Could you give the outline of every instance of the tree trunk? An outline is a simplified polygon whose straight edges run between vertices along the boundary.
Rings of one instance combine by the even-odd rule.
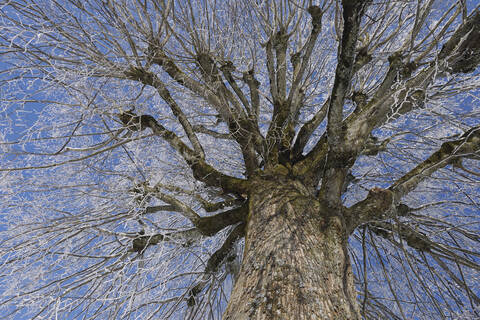
[[[349,258],[346,246],[347,242],[344,224],[338,212],[326,209],[301,182],[282,176],[273,177],[255,180],[255,191],[251,196],[243,262],[239,276],[231,295],[228,307],[224,314],[224,320],[251,319],[360,319]]]

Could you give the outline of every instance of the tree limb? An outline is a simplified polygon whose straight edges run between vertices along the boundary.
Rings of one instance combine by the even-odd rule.
[[[220,69],[222,72],[225,78],[228,82],[234,91],[240,101],[241,101],[249,116],[252,116],[251,108],[249,103],[243,92],[241,90],[233,77],[232,73],[235,69],[232,62],[228,60],[225,64],[220,67]]]
[[[385,123],[394,112],[396,116],[405,114],[414,108],[424,104],[426,88],[434,81],[436,75],[446,72],[459,73],[472,72],[480,63],[480,12],[478,8],[455,32],[445,44],[435,60],[426,68],[410,79],[409,78],[413,72],[418,66],[414,63],[404,63],[399,52],[389,58],[390,68],[386,75],[384,80],[372,98],[362,109],[357,111],[346,121],[347,131],[347,137],[358,139],[358,145],[362,144],[373,129]],[[402,79],[408,79],[398,90],[392,90],[392,85]]]
[[[170,93],[166,87],[160,80],[157,76],[152,73],[147,71],[142,68],[135,67],[131,66],[130,69],[125,72],[126,76],[130,79],[139,81],[146,85],[150,85],[156,89],[158,93],[167,104],[170,108],[175,117],[176,117],[182,126],[194,148],[195,152],[199,155],[201,159],[204,159],[205,157],[204,151],[198,139],[193,130],[192,126],[183,112],[176,102],[172,97]]]
[[[226,119],[229,117],[226,107],[217,96],[216,94],[212,92],[209,88],[200,82],[188,76],[177,66],[173,60],[166,55],[157,40],[153,39],[150,42],[149,51],[152,62],[162,67],[165,72],[174,80],[181,85],[198,95],[204,98],[221,113],[223,118]]]
[[[213,273],[217,271],[222,262],[228,255],[232,250],[235,243],[238,239],[244,236],[245,232],[245,223],[241,223],[232,230],[223,244],[217,251],[212,254],[208,261],[206,266],[205,273]]]
[[[459,158],[476,153],[480,150],[480,125],[469,130],[462,135],[460,139],[445,142],[441,145],[440,149],[399,179],[389,188],[394,194],[395,201],[399,201],[402,197],[411,191],[422,181],[428,177],[437,170],[455,162]]]
[[[208,164],[195,152],[191,149],[173,132],[168,130],[160,124],[151,115],[144,115],[138,116],[132,113],[125,113],[119,116],[123,117],[122,121],[125,123],[131,123],[140,128],[150,128],[154,134],[161,137],[183,157],[192,170],[194,177],[210,186],[220,187],[225,193],[237,193],[242,192],[246,193],[248,189],[248,181],[226,175],[216,170]]]
[[[257,158],[255,152],[262,154],[263,139],[260,134],[257,125],[251,119],[247,118],[244,111],[231,91],[225,86],[214,61],[209,54],[204,53],[197,55],[197,61],[201,68],[202,74],[205,79],[217,94],[218,96],[223,97],[223,104],[229,106],[228,100],[234,107],[234,111],[229,108],[229,116],[225,119],[232,135],[239,144],[243,155],[247,174],[250,175],[258,168]]]
[[[372,130],[385,123],[393,112],[397,115],[405,114],[414,108],[424,103],[426,87],[433,81],[435,76],[440,72],[448,70],[452,72],[460,72],[464,70],[462,66],[471,66],[474,62],[478,66],[477,56],[480,52],[480,47],[476,47],[478,42],[470,42],[466,40],[480,37],[480,12],[478,8],[467,20],[465,24],[457,30],[443,48],[437,60],[410,79],[409,78],[413,72],[418,66],[414,63],[404,62],[400,53],[395,53],[389,57],[390,67],[382,83],[369,101],[365,102],[350,115],[343,123],[346,133],[345,141],[351,143],[348,147],[352,154],[344,161],[354,157],[364,150],[366,142]],[[323,137],[306,157],[299,157],[300,161],[294,165],[294,169],[301,175],[311,172],[316,172],[325,166],[325,155],[328,150]],[[397,90],[392,90],[392,85],[403,79],[408,79],[401,88]],[[300,152],[300,138],[307,142],[309,140],[300,133],[297,139],[299,142],[295,152]],[[457,49],[459,48],[468,49],[471,54],[467,56],[461,55]],[[313,131],[316,126],[309,123]],[[453,67],[448,67],[453,62]],[[310,179],[315,182],[315,177]]]
[[[454,73],[469,73],[474,71],[480,63],[480,9],[477,9],[474,13],[469,16],[465,23],[460,26],[451,37],[443,46],[438,56],[439,61],[446,65],[447,70]]]
[[[230,241],[236,240],[240,236],[239,232],[242,231],[241,235],[243,236],[245,222],[249,206],[245,205],[244,206],[233,209],[211,216],[203,217],[197,216],[192,222],[195,227],[182,231],[163,234],[145,235],[140,235],[133,239],[131,251],[140,252],[144,251],[149,246],[158,244],[163,241],[183,241],[185,245],[189,245],[202,236],[212,236],[226,227],[241,222],[241,224],[234,229],[231,234],[236,239],[230,239]],[[178,204],[179,200],[171,201],[163,196],[160,199],[164,201],[166,200],[172,202],[174,207],[178,209],[177,211],[184,211],[186,206],[182,203],[179,207]],[[236,230],[241,226],[241,229]],[[191,210],[189,207],[187,211]]]
[[[292,153],[294,159],[302,159],[302,153],[306,145],[312,134],[320,124],[325,118],[327,114],[328,110],[329,100],[326,100],[318,112],[306,123],[302,126],[297,136],[296,140],[294,144]]]
[[[229,133],[220,133],[213,130],[207,128],[201,125],[194,125],[193,128],[194,132],[196,132],[206,134],[219,139],[233,140],[234,139],[232,135]]]
[[[245,222],[248,212],[248,204],[246,203],[241,206],[233,209],[232,209],[210,216],[202,217],[197,224],[197,227],[203,235],[207,236],[211,236],[217,233],[217,232],[230,225],[233,225],[239,222]]]
[[[449,164],[455,163],[458,159],[466,155],[480,151],[480,126],[477,126],[464,133],[460,139],[444,142],[438,151],[434,153],[428,158],[398,180],[387,189],[375,188],[371,189],[366,198],[346,210],[345,213],[348,228],[351,232],[360,225],[375,220],[380,220],[392,217],[394,212],[404,213],[406,209],[403,204],[398,204],[403,196],[404,196],[414,189],[419,183],[428,177],[437,170]],[[388,215],[388,211],[393,211],[389,214]]]
[[[191,289],[189,293],[189,297],[187,303],[190,306],[196,305],[195,298],[205,287],[207,278],[212,274],[218,271],[221,265],[227,260],[236,258],[233,256],[231,256],[234,246],[238,239],[239,239],[245,235],[245,223],[241,223],[234,228],[230,233],[227,238],[224,242],[222,246],[213,253],[208,260],[204,273],[203,278],[195,287]]]
[[[255,120],[258,121],[259,112],[260,106],[260,101],[259,90],[258,90],[260,83],[259,81],[255,79],[254,75],[254,71],[253,68],[248,71],[243,73],[243,75],[242,79],[248,86],[250,91],[251,109],[252,115]]]
[[[345,149],[345,143],[344,130],[342,126],[344,101],[352,79],[356,45],[362,17],[368,1],[354,1],[342,0],[344,23],[342,37],[339,48],[339,55],[331,97],[329,101],[327,131],[328,153],[326,167],[320,194],[327,202],[334,206],[339,204],[343,182],[347,171],[347,167],[353,160],[349,150]]]
[[[365,223],[375,220],[382,220],[388,218],[386,212],[392,208],[393,197],[393,193],[389,190],[378,188],[372,188],[369,192],[366,198],[351,207],[344,210],[344,215],[346,220],[347,230],[347,234],[351,234],[357,227]]]
[[[312,29],[310,35],[301,51],[297,54],[304,54],[301,58],[302,61],[295,66],[294,59],[292,56],[292,63],[294,66],[293,78],[292,83],[287,101],[287,105],[291,106],[291,110],[293,111],[297,109],[297,106],[292,105],[292,101],[294,101],[297,94],[298,96],[298,91],[299,85],[303,77],[309,62],[318,37],[321,31],[322,17],[323,13],[320,7],[316,6],[310,6],[307,10],[311,16],[312,20]]]

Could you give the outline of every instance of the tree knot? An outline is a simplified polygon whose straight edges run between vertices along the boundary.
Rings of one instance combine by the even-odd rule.
[[[393,199],[393,194],[390,190],[377,187],[375,187],[369,190],[368,197],[375,203],[375,207],[382,212],[387,210],[392,207]]]
[[[315,5],[314,5],[307,8],[307,12],[311,15],[312,19],[312,24],[314,33],[315,32],[319,32],[320,30],[321,24],[321,20],[323,13],[320,7]]]
[[[118,116],[120,120],[129,130],[134,131],[142,131],[146,128],[151,128],[152,126],[152,122],[156,124],[156,121],[152,116],[148,115],[141,115],[139,116],[134,113],[134,109],[129,110],[118,115]]]

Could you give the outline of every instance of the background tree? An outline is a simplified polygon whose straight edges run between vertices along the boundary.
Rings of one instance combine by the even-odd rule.
[[[1,106],[1,177],[0,314],[7,318],[28,319],[285,319],[436,319],[480,317],[480,236],[480,113],[479,108],[480,12],[475,1],[420,0],[416,1],[199,0],[183,1],[153,0],[13,0],[0,2]]]

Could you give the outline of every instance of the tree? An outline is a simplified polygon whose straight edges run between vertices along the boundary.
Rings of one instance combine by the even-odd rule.
[[[11,0],[0,3],[1,100],[1,260],[0,313],[10,318],[65,319],[441,319],[480,317],[480,208],[480,112],[479,108],[480,10],[473,1],[286,0],[186,1],[156,0],[67,0],[61,1]]]

